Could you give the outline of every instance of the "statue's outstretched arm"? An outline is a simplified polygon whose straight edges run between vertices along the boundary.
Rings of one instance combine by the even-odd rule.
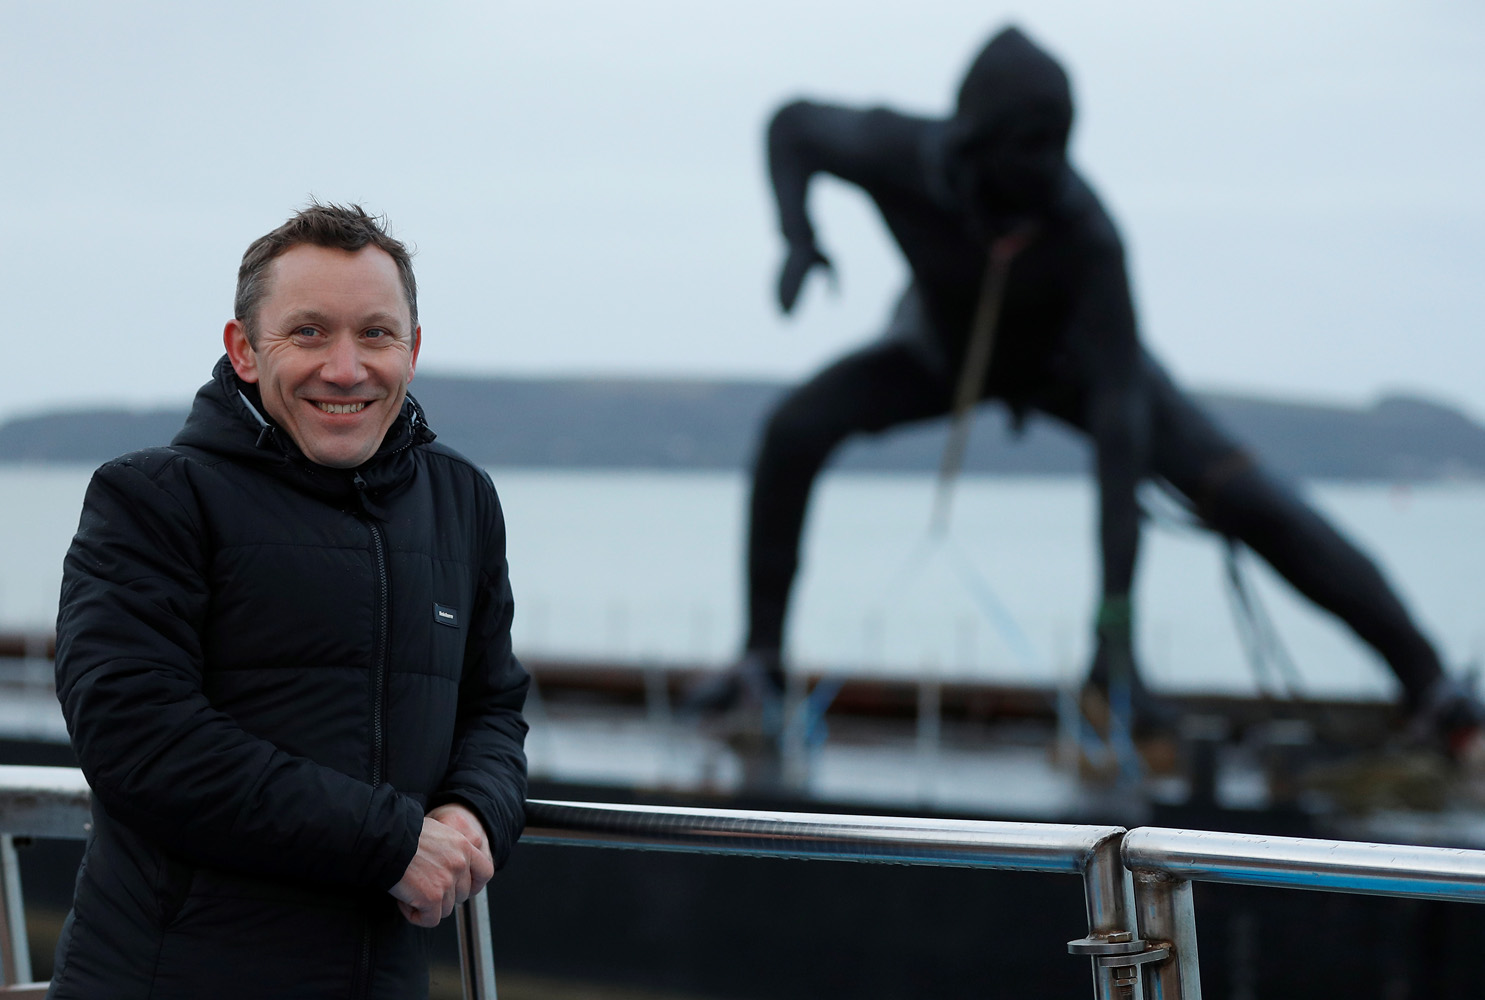
[[[818,246],[807,205],[808,186],[815,173],[824,172],[857,185],[873,196],[917,160],[902,155],[911,121],[885,109],[864,110],[797,100],[783,106],[773,116],[767,131],[768,168],[776,200],[780,228],[787,245],[786,258],[780,274],[778,289],[779,305],[785,313],[792,311],[806,276],[818,265],[831,272],[831,263]]]

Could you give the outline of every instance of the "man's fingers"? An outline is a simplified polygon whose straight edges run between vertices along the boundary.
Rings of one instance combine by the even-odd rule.
[[[474,877],[470,865],[466,862],[456,873],[453,888],[452,898],[454,906],[460,904],[467,900],[473,891]]]
[[[456,897],[456,890],[451,886],[439,897],[428,899],[424,905],[397,900],[397,907],[406,920],[418,926],[429,928],[435,927],[444,919],[451,915],[460,901]]]
[[[437,912],[431,909],[421,909],[399,901],[398,906],[405,919],[417,926],[428,928],[436,927],[441,919]]]
[[[494,872],[493,855],[483,828],[477,819],[463,807],[452,805],[440,807],[429,814],[431,818],[450,826],[462,833],[466,848],[463,860],[468,869],[461,878],[458,902],[462,903],[482,890],[493,877]]]
[[[493,878],[494,872],[493,860],[487,847],[481,847],[480,851],[473,857],[471,865],[471,883],[470,896],[477,895],[489,882]]]
[[[425,818],[417,852],[400,882],[390,890],[405,918],[417,926],[432,927],[453,913],[455,908],[483,889],[494,874],[493,859],[481,823],[464,806],[450,805],[438,809]]]
[[[488,878],[488,850],[473,843],[465,833],[430,816],[425,818],[417,851],[400,881],[390,891],[409,921],[420,926],[432,927],[451,914],[454,908],[480,889]],[[466,821],[455,820],[462,825],[472,824],[470,832],[480,837],[479,820],[470,818]]]

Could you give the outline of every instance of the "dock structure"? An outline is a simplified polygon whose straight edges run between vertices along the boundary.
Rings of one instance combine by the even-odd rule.
[[[1430,843],[1485,842],[1468,809],[1462,816],[1446,776],[1410,758],[1376,770],[1387,787],[1369,790],[1336,778],[1334,763],[1386,749],[1397,727],[1397,707],[1388,702],[1173,694],[1168,700],[1182,724],[1165,738],[1141,746],[1144,768],[1133,785],[1121,772],[1111,740],[1091,725],[1075,690],[837,670],[790,672],[778,736],[762,740],[755,718],[691,718],[681,708],[686,689],[718,665],[659,662],[609,662],[531,657],[523,660],[534,678],[528,704],[530,777],[540,786],[610,787],[724,804],[739,797],[793,807],[920,810],[941,814],[1067,822],[1108,821],[1133,826],[1149,821],[1154,804],[1252,811],[1301,808],[1336,824],[1331,832],[1356,835],[1358,811],[1390,830]],[[0,633],[0,741],[62,746],[68,739],[52,687],[53,638],[47,634]]]

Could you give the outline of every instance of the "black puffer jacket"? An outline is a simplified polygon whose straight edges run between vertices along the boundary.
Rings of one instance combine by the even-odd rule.
[[[262,421],[252,387],[241,384],[224,357],[171,447],[125,455],[96,472],[65,567],[58,630],[57,687],[75,750],[95,794],[95,822],[58,952],[52,995],[59,998],[416,997],[427,993],[424,932],[403,921],[388,893],[415,853],[424,810],[448,800],[470,805],[487,829],[498,868],[523,828],[525,781],[523,704],[529,678],[510,650],[511,609],[502,513],[489,477],[455,452],[437,445],[410,397],[377,454],[357,471],[337,471],[309,464],[284,432]]]

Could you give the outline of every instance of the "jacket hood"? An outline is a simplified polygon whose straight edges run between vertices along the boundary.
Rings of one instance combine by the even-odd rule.
[[[262,469],[300,489],[338,500],[356,495],[369,513],[378,513],[369,499],[388,495],[407,483],[416,469],[410,449],[435,439],[421,408],[410,393],[405,397],[403,406],[373,457],[355,469],[337,469],[315,464],[307,459],[289,434],[266,413],[257,385],[240,380],[225,353],[215,365],[211,380],[198,390],[185,424],[171,445],[193,448]]]
[[[1066,149],[1073,119],[1073,103],[1068,76],[1058,62],[1014,26],[997,32],[976,57],[960,85],[955,112],[946,129],[946,161],[951,172],[950,184],[962,201],[971,202],[978,214],[1042,214],[1052,207],[1067,179]]]

